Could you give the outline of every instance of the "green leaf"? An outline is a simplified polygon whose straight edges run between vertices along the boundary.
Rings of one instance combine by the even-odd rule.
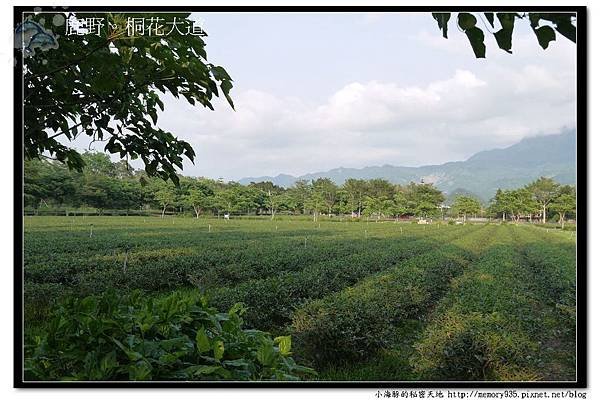
[[[555,24],[555,29],[562,35],[572,41],[576,43],[576,27],[572,23],[572,19],[577,15],[573,13],[539,13],[534,15],[537,20],[542,19],[550,21]],[[530,21],[533,27],[534,20],[533,22],[531,15],[530,17]]]
[[[534,28],[538,26],[540,17],[541,17],[539,13],[529,13],[528,15],[528,19],[529,17],[531,27]]]
[[[231,316],[236,315],[236,314],[241,316],[242,315],[247,311],[247,307],[245,307],[243,303],[238,303],[240,302],[236,303],[229,309],[228,314]]]
[[[554,29],[551,27],[546,25],[538,28],[532,28],[537,38],[539,44],[543,49],[547,49],[550,42],[556,40],[556,35]]]
[[[280,353],[284,356],[292,355],[291,354],[291,346],[292,348],[291,336],[279,336],[274,339],[274,342],[278,345]]]
[[[239,359],[235,360],[228,360],[223,362],[224,365],[235,367],[242,367],[247,368],[250,364],[249,362],[243,359]]]
[[[505,29],[500,29],[500,30],[494,33],[495,38],[499,48],[500,48],[508,52],[508,53],[512,53],[511,49],[512,47],[512,32],[510,32]]]
[[[198,366],[193,369],[193,374],[196,375],[209,375],[214,373],[216,372],[223,368],[219,366]]]
[[[201,354],[206,352],[211,349],[210,342],[210,341],[207,335],[204,326],[197,331],[196,338],[196,345],[198,350]]]
[[[466,34],[470,42],[472,48],[475,54],[476,58],[485,58],[486,48],[484,41],[484,35],[482,30],[476,27],[474,27],[465,31],[465,35]]]
[[[213,67],[212,67],[211,71],[216,80],[223,81],[221,80],[226,80],[231,81],[232,79],[222,66],[215,66]]]
[[[311,375],[316,376],[318,375],[316,371],[314,369],[307,367],[299,365],[294,365],[293,369],[293,372],[299,372],[299,373]]]
[[[220,360],[223,356],[224,352],[224,342],[219,340],[215,342],[213,346],[214,357],[216,360]]]
[[[162,355],[161,355],[158,360],[162,363],[167,365],[175,362],[179,359],[180,355],[179,353],[166,353]]]
[[[448,38],[447,33],[448,29],[447,25],[451,15],[451,13],[432,13],[433,18],[437,21],[439,29],[443,30],[442,31],[443,37],[447,39]]]
[[[119,365],[116,358],[116,353],[115,351],[111,351],[111,352],[105,355],[100,362],[100,366],[101,370],[105,373],[108,372],[115,367]]]
[[[509,53],[512,53],[512,38],[514,26],[514,22],[516,15],[515,13],[497,13],[497,17],[502,25],[502,29],[494,33],[498,46]]]
[[[572,23],[568,22],[564,22],[560,21],[556,26],[556,30],[562,35],[573,42],[576,43],[576,28]]]
[[[137,361],[143,358],[142,354],[138,352],[131,350],[127,348],[118,340],[114,338],[113,339],[114,343],[126,354],[131,361]]]
[[[494,26],[494,13],[487,12],[489,13],[484,13],[485,16],[488,21],[491,25],[493,28]]]
[[[151,373],[152,372],[151,368],[148,364],[144,362],[139,363],[135,364],[129,366],[129,380],[148,380],[152,378]]]
[[[458,16],[458,24],[461,29],[465,31],[474,28],[477,22],[477,20],[475,16],[469,13],[459,13]]]
[[[222,81],[220,86],[223,93],[232,109],[235,109],[233,101],[229,94],[230,90],[232,89],[233,85],[230,80],[226,80]]]
[[[275,359],[276,355],[273,345],[268,341],[264,341],[259,348],[257,352],[257,358],[260,363],[265,366],[271,366]]]
[[[189,374],[195,377],[205,376],[208,377],[216,376],[227,379],[231,379],[231,372],[222,367],[217,365],[215,366],[207,366],[201,365],[203,366],[193,366],[186,369],[185,371]]]

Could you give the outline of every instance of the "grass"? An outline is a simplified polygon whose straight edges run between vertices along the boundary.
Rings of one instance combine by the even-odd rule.
[[[124,294],[140,289],[148,297],[161,298],[175,292],[206,291],[212,305],[224,312],[237,301],[246,304],[245,327],[271,331],[275,335],[292,334],[294,357],[318,369],[320,380],[408,380],[425,379],[574,380],[575,306],[575,233],[535,227],[491,224],[459,226],[440,224],[422,225],[388,222],[351,222],[334,218],[315,222],[299,218],[217,220],[169,217],[25,217],[24,261],[26,337],[43,332],[55,303],[64,299],[102,293],[111,287]]]

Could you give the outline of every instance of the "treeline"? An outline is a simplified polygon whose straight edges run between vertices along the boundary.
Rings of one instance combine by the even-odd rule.
[[[512,190],[502,190],[498,189],[488,208],[488,212],[497,216],[501,215],[502,219],[506,220],[509,216],[513,221],[518,222],[522,219],[526,218],[531,221],[533,218],[540,219],[542,223],[546,223],[548,217],[556,218],[564,229],[565,219],[576,217],[576,191],[575,186],[567,185],[561,185],[550,178],[542,177],[523,187]]]
[[[344,184],[339,186],[329,179],[321,178],[310,181],[299,180],[291,188],[284,188],[269,182],[254,182],[246,186],[237,183],[203,178],[180,177],[179,187],[158,178],[150,178],[142,171],[134,169],[123,161],[113,163],[107,155],[102,153],[85,153],[83,157],[87,165],[83,172],[72,171],[62,164],[44,160],[34,160],[25,162],[24,199],[26,208],[35,211],[45,209],[92,207],[100,214],[107,210],[141,211],[148,210],[159,210],[163,216],[168,212],[191,213],[195,216],[232,214],[239,215],[269,215],[273,218],[279,213],[302,215],[311,215],[316,220],[319,215],[351,215],[358,217],[391,218],[405,217],[434,218],[447,215],[465,218],[472,216],[510,216],[517,221],[526,215],[531,218],[539,213],[562,212],[561,221],[574,207],[568,210],[570,195],[574,196],[574,187],[561,186],[550,180],[542,178],[527,187],[514,191],[499,191],[489,207],[485,208],[477,199],[467,196],[457,196],[449,207],[443,193],[431,184],[411,183],[404,185],[395,185],[383,179],[348,179]],[[532,189],[540,185],[538,181],[543,183],[544,189],[552,191],[551,201]],[[549,189],[545,187],[550,182]]]

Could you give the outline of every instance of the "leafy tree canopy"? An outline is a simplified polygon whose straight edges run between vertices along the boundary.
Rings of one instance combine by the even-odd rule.
[[[565,186],[556,197],[552,201],[549,205],[551,209],[559,214],[559,222],[564,229],[564,225],[565,217],[567,213],[575,213],[576,209],[576,199],[575,192],[573,188],[569,186]]]
[[[57,47],[24,58],[23,67],[24,89],[24,152],[26,159],[49,157],[66,163],[70,168],[81,171],[86,162],[78,151],[63,144],[82,135],[89,136],[91,142],[98,141],[106,142],[104,150],[124,158],[142,160],[148,175],[179,182],[175,168],[183,169],[183,155],[193,162],[195,155],[191,145],[158,126],[158,112],[165,109],[160,95],[168,92],[177,98],[183,97],[192,105],[199,104],[212,110],[214,97],[222,93],[233,108],[233,102],[229,95],[233,81],[224,68],[208,62],[204,42],[201,36],[188,34],[177,29],[167,35],[129,34],[126,28],[130,18],[155,19],[157,14],[58,13],[54,14],[44,13],[25,17],[58,33]],[[63,30],[71,18],[101,18],[105,22],[99,30],[80,35],[65,35]],[[189,14],[159,14],[163,21],[180,21],[191,25]]]
[[[471,197],[467,196],[458,196],[454,201],[452,207],[459,215],[463,215],[465,221],[467,215],[473,215],[479,213],[481,210],[481,204],[475,199]]]

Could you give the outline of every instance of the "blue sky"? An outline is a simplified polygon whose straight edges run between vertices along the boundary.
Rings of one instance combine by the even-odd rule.
[[[311,13],[229,14],[206,13],[193,15],[202,21],[210,36],[206,40],[210,60],[225,65],[236,80],[236,87],[241,90],[258,88],[276,94],[308,97],[315,96],[315,100],[322,100],[347,83],[372,81],[394,82],[400,85],[423,85],[432,81],[445,79],[456,69],[478,70],[484,62],[474,58],[465,37],[452,22],[449,27],[449,35],[466,46],[460,51],[441,51],[438,47],[425,43],[430,35],[442,39],[436,23],[429,13]],[[515,45],[515,54],[511,57],[494,46],[488,46],[488,59],[503,59],[504,64],[521,67],[526,58],[524,54],[519,54],[519,48],[529,47],[530,43],[525,44],[518,41]],[[527,22],[517,24],[517,35],[531,32]],[[536,48],[534,54],[527,58],[531,61],[545,53],[541,48]]]
[[[233,98],[237,109],[233,112],[222,99],[217,101],[215,111],[190,106],[183,101],[165,97],[166,109],[159,118],[159,126],[192,143],[197,153],[195,165],[186,162],[184,174],[236,180],[248,176],[275,175],[282,172],[297,175],[340,167],[360,167],[384,164],[414,166],[466,159],[475,152],[510,145],[527,136],[556,133],[575,126],[575,45],[561,36],[544,51],[539,47],[527,21],[517,21],[512,55],[498,49],[488,23],[485,29],[487,50],[487,59],[475,59],[466,37],[451,19],[448,40],[443,39],[430,13],[375,14],[357,13],[311,13],[227,14],[205,13],[196,15],[209,35],[206,39],[209,61],[225,67],[234,80]],[[487,23],[480,15],[478,25]]]

